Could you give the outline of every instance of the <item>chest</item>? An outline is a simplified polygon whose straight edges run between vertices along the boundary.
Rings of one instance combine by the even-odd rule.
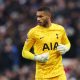
[[[64,34],[59,30],[48,30],[46,31],[37,31],[35,34],[36,41],[40,42],[41,43],[52,43],[59,42],[60,43],[62,38],[62,34]]]

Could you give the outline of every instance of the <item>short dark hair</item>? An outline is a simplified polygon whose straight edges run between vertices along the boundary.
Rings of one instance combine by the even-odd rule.
[[[44,11],[50,13],[51,13],[51,12],[50,8],[46,7],[41,7],[36,11]]]

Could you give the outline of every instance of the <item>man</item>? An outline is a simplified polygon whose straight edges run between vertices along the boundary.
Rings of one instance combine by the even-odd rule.
[[[30,30],[28,33],[28,38],[25,42],[22,52],[22,55],[24,58],[36,61],[36,74],[35,79],[38,80],[66,80],[66,78],[62,62],[62,54],[65,54],[70,48],[70,43],[66,35],[64,28],[62,26],[51,22],[51,13],[50,9],[46,7],[41,7],[43,8],[39,8],[36,15],[37,15],[37,17],[38,25]],[[32,54],[30,51],[30,50],[33,45],[34,49],[34,53],[36,54]]]

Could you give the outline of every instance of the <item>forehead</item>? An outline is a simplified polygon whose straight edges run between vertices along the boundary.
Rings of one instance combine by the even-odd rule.
[[[42,11],[37,11],[36,15],[38,16],[39,15],[46,15],[46,12]]]

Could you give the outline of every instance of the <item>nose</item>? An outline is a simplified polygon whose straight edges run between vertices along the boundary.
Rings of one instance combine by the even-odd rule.
[[[40,21],[40,19],[41,18],[37,17],[37,21]]]

